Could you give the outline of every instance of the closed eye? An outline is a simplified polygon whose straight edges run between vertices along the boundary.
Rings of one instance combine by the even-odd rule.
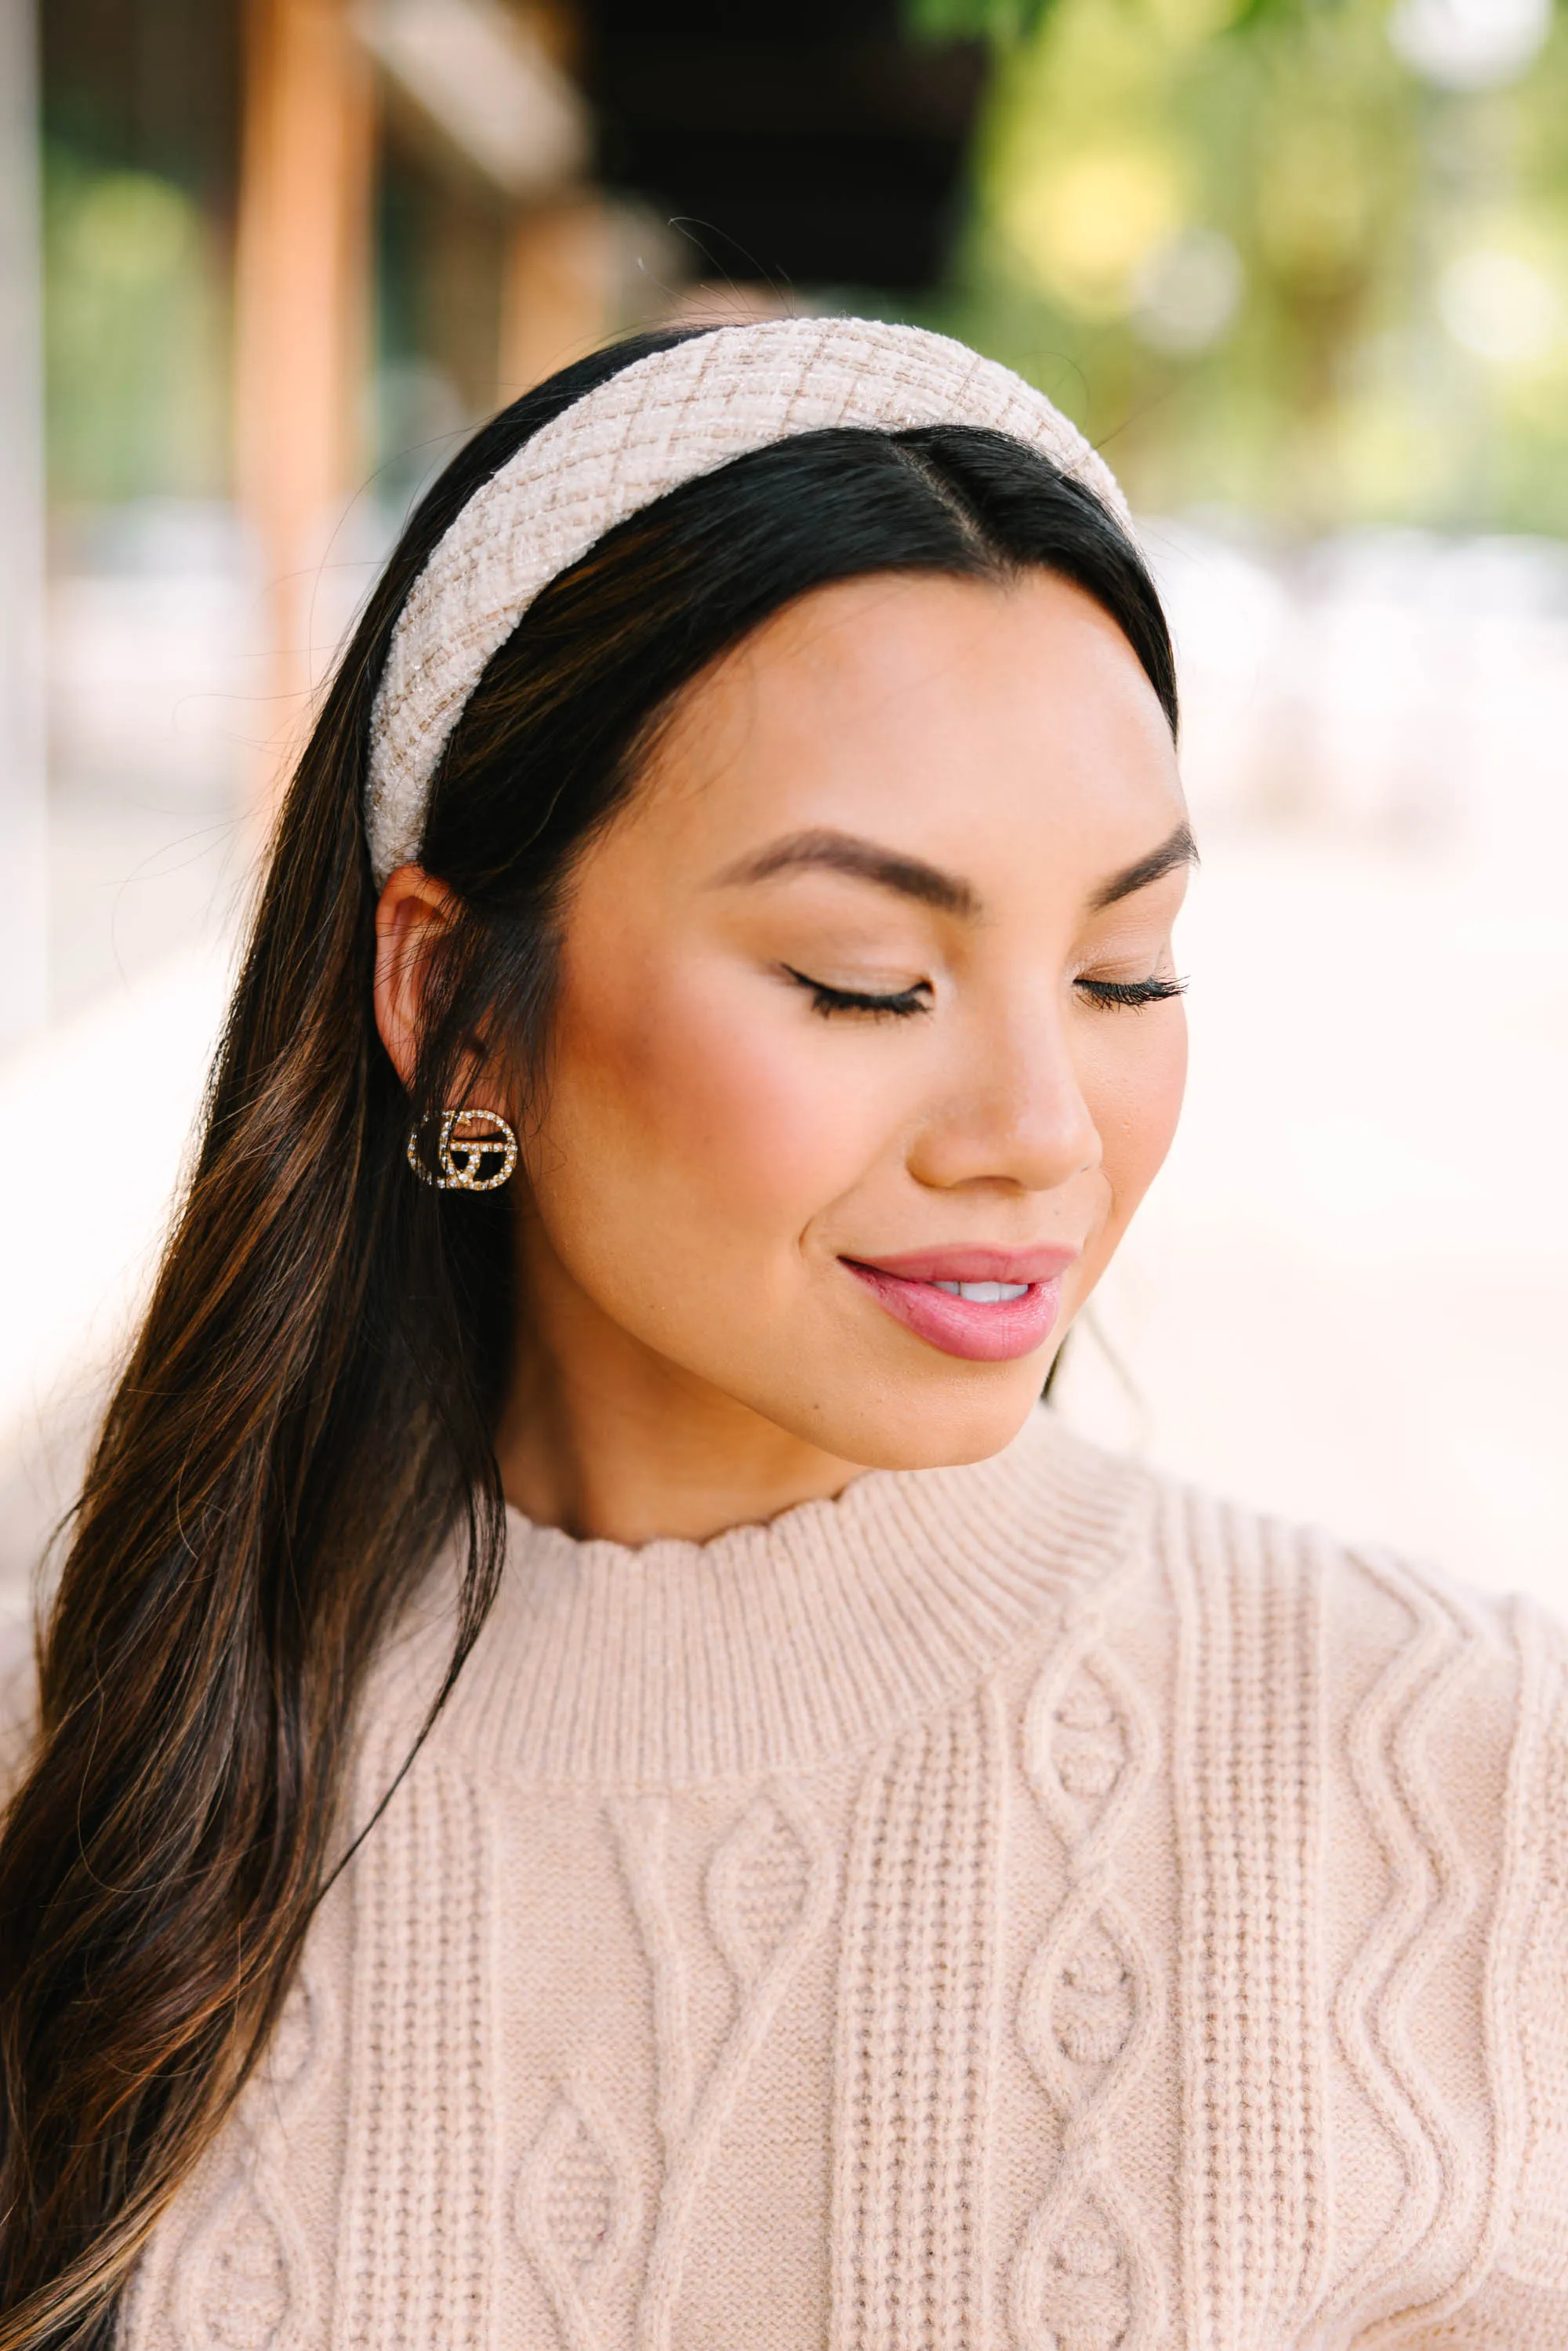
[[[1082,993],[1099,1005],[1113,1008],[1136,1008],[1185,994],[1187,983],[1185,979],[1155,977],[1136,982],[1124,982],[1081,977],[1075,983]]]
[[[826,1018],[843,1013],[904,1018],[931,1009],[931,985],[924,979],[907,989],[885,994],[839,988],[815,979],[788,965],[782,967],[789,978],[810,995],[813,1009]]]

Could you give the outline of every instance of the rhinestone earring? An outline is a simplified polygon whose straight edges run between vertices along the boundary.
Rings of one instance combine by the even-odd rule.
[[[410,1130],[406,1148],[409,1165],[421,1180],[439,1190],[455,1189],[469,1192],[486,1192],[503,1186],[515,1172],[518,1157],[518,1144],[515,1131],[504,1117],[495,1112],[480,1109],[453,1109],[442,1113],[435,1155],[441,1173],[434,1176],[423,1163],[419,1142],[428,1120],[423,1118]],[[457,1134],[453,1131],[459,1123],[479,1123],[492,1132],[477,1134]],[[498,1155],[502,1161],[497,1173],[484,1174],[486,1159]]]

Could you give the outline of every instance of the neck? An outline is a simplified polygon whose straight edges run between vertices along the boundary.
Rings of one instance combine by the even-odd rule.
[[[633,1547],[665,1536],[703,1542],[737,1525],[764,1522],[800,1502],[837,1498],[862,1468],[802,1439],[649,1350],[605,1317],[576,1287],[546,1298],[530,1283],[530,1305],[518,1336],[512,1383],[497,1431],[497,1448],[506,1499],[528,1519],[581,1539],[599,1537]]]

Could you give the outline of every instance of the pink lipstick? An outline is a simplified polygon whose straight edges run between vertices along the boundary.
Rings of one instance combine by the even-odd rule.
[[[945,1353],[975,1361],[1011,1361],[1034,1353],[1047,1343],[1060,1313],[1061,1279],[1080,1252],[1060,1245],[1031,1249],[958,1248],[887,1256],[873,1261],[843,1257],[839,1261],[868,1289],[889,1313]]]

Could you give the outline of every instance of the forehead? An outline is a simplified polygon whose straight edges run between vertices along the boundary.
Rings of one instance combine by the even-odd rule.
[[[1080,589],[1036,571],[1004,585],[937,577],[880,576],[819,590],[775,616],[685,691],[658,742],[628,815],[631,832],[664,859],[726,860],[779,832],[823,825],[857,831],[989,882],[1047,865],[1067,881],[1127,862],[1169,831],[1184,807],[1168,725],[1152,687],[1117,625]]]

